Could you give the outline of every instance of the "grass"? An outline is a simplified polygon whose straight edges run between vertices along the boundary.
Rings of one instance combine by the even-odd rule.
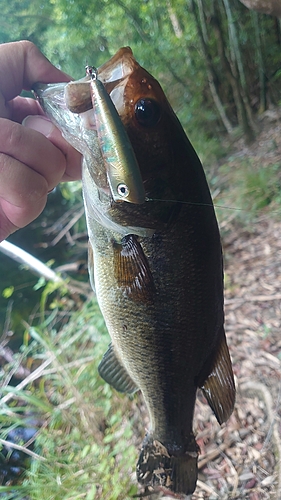
[[[273,164],[261,165],[250,158],[244,159],[236,159],[230,158],[227,162],[220,166],[210,182],[213,192],[215,192],[214,202],[216,206],[218,217],[220,221],[236,220],[247,225],[262,214],[273,217],[276,213],[280,218],[281,206],[281,164]]]
[[[137,493],[134,471],[137,458],[137,449],[135,433],[136,420],[138,412],[136,401],[124,396],[119,395],[100,379],[97,370],[98,364],[109,343],[108,335],[96,302],[91,300],[83,306],[81,311],[73,313],[65,326],[57,328],[59,314],[54,312],[41,326],[35,327],[31,326],[27,327],[26,335],[29,339],[22,347],[18,356],[23,364],[31,367],[31,375],[16,386],[12,385],[2,388],[1,413],[1,438],[6,440],[9,432],[15,428],[30,425],[29,421],[37,422],[39,429],[31,453],[30,464],[25,471],[21,479],[21,484],[0,487],[0,497],[4,499],[57,500],[86,499],[121,500],[130,498]],[[26,446],[23,442],[18,448],[25,450]],[[6,366],[6,377],[12,367]],[[2,456],[2,462],[6,463],[8,457]]]

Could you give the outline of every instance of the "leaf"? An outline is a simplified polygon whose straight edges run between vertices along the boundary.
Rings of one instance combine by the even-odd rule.
[[[87,492],[86,500],[94,500],[96,497],[96,487],[97,486],[93,485],[88,493]]]
[[[41,409],[41,411],[48,412],[50,412],[51,408],[51,405],[33,395],[22,390],[20,390],[15,387],[9,386],[7,386],[3,388],[2,389],[3,392],[12,393],[19,397],[19,398],[36,407]]]
[[[5,288],[2,293],[2,296],[7,299],[11,297],[13,295],[14,291],[14,286],[10,286],[10,287]]]
[[[46,281],[45,278],[41,277],[40,277],[36,284],[35,284],[33,288],[35,291],[38,290],[46,285]]]

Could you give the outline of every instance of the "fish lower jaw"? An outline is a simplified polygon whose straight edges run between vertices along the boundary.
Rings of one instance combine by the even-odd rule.
[[[190,448],[184,451],[175,448],[175,451],[168,450],[166,446],[155,439],[149,434],[144,441],[137,466],[137,478],[139,483],[157,490],[164,488],[176,494],[184,495],[188,495],[194,492],[196,486],[198,471],[198,454],[199,450],[194,440],[190,444]]]

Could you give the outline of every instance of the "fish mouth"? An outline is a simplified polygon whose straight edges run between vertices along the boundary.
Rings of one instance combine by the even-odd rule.
[[[98,68],[98,74],[99,78],[105,84],[116,81],[121,80],[131,75],[137,65],[136,61],[130,48],[131,47],[124,47],[119,49],[117,53],[108,61]]]
[[[135,204],[141,204],[145,202],[145,192],[139,167],[129,138],[122,123],[114,122],[119,140],[118,149],[115,142],[113,150],[117,157],[111,156],[108,164],[106,156],[101,152],[109,148],[108,144],[102,151],[101,147],[104,142],[104,126],[98,128],[96,118],[101,113],[92,114],[93,102],[92,74],[88,71],[85,77],[77,81],[54,84],[36,84],[34,88],[35,94],[45,112],[62,132],[65,138],[79,151],[88,158],[98,156],[100,164],[105,166],[94,179],[99,189],[108,195],[110,190],[114,202],[129,202]],[[123,47],[113,57],[98,69],[98,81],[102,82],[105,89],[102,99],[105,103],[107,93],[114,105],[109,110],[116,112],[121,117],[126,114],[125,103],[125,90],[128,80],[138,66],[130,47]],[[101,129],[103,135],[100,139]],[[114,158],[115,164],[111,159]]]
[[[130,47],[123,47],[108,61],[98,68],[98,77],[103,83],[115,106],[120,116],[125,112],[124,89],[129,78],[137,67],[137,64]]]
[[[43,108],[50,106],[52,112],[56,106],[58,110],[68,110],[79,114],[92,109],[92,104],[89,84],[91,77],[88,75],[75,82],[65,82],[48,84],[38,83],[34,84],[33,91]],[[117,110],[120,115],[124,109],[124,88],[128,79],[136,68],[137,64],[130,47],[123,47],[108,61],[98,68],[98,77],[103,83]],[[72,83],[76,84],[81,82],[81,88],[84,88],[85,95],[83,97],[83,108],[79,108],[71,110],[67,103],[66,94],[66,89],[71,89]]]
[[[120,116],[125,112],[124,90],[128,80],[138,65],[133,55],[132,50],[128,47],[123,47],[110,59],[97,69],[98,78],[104,85],[104,86]],[[65,87],[65,101],[68,109],[74,113],[82,113],[91,109],[92,105],[90,86],[91,75],[87,74],[86,76],[77,81],[68,83]],[[73,106],[73,95],[72,88],[77,87],[78,82],[80,87],[81,100],[78,100]]]

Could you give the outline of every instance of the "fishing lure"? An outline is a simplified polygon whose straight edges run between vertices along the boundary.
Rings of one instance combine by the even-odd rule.
[[[90,93],[87,88],[89,82],[71,82],[66,88],[66,101],[68,109],[75,113],[81,113],[93,106],[96,130],[101,151],[107,173],[107,177],[112,196],[115,202],[125,201],[136,204],[141,204],[145,202],[145,192],[139,166],[132,146],[120,117],[114,105],[103,84],[98,78],[98,73],[97,69],[91,66],[86,66],[86,75],[90,78]],[[81,89],[82,85],[84,90],[83,95],[81,100]],[[91,102],[89,107],[89,94]]]

